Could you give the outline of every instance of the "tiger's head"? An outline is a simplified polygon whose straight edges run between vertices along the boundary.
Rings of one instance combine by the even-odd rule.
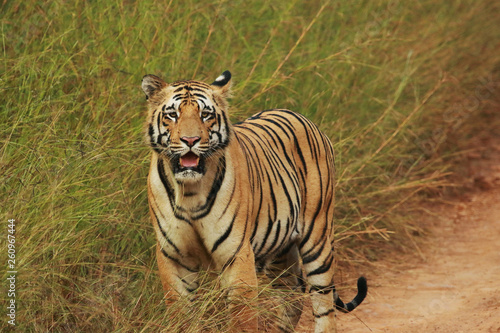
[[[230,95],[231,75],[230,71],[224,71],[211,85],[198,81],[180,81],[168,84],[158,77],[153,75],[145,75],[142,81],[142,88],[147,98],[149,111],[147,132],[148,140],[153,150],[159,154],[167,157],[176,180],[180,182],[192,182],[199,181],[206,172],[207,159],[218,158],[219,154],[228,144],[232,134],[232,128],[226,114],[228,106],[227,99]]]

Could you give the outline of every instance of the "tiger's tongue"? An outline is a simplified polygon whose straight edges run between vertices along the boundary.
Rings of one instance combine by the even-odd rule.
[[[180,163],[181,167],[196,167],[198,166],[199,158],[197,155],[191,152],[189,152],[180,158]]]

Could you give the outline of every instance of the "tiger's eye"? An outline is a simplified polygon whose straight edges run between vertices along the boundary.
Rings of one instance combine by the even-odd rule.
[[[177,118],[177,112],[175,111],[169,111],[164,114],[168,117],[168,118],[173,119],[173,120]]]

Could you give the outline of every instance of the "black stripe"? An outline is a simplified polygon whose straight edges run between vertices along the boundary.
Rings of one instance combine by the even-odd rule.
[[[254,173],[255,169],[254,165],[254,161],[251,157],[251,153],[249,153],[249,149],[246,144],[246,142],[241,139],[239,133],[235,132],[235,137],[238,142],[244,153],[245,158],[248,172],[249,179],[249,183],[253,185],[249,188],[253,196],[254,195],[256,191],[256,187],[260,187],[260,181],[256,181],[254,178]],[[261,210],[259,208],[257,211]],[[254,199],[255,201],[255,196]]]
[[[193,288],[187,287],[189,286],[184,286],[184,287],[186,290],[187,291],[190,293],[194,293],[198,288],[197,287]]]
[[[207,100],[207,97],[205,95],[197,93],[194,93],[193,96],[195,96],[205,100]]]
[[[285,117],[278,113],[272,113],[273,117],[279,118],[283,120],[283,124],[285,124],[285,120],[286,122],[290,123],[287,125],[294,141],[295,147],[301,161],[305,174],[307,174],[307,165],[301,149],[301,142],[300,142],[295,134],[296,131],[292,124],[291,124],[289,119]],[[292,112],[291,114],[293,114],[296,118],[296,114]],[[306,138],[309,140],[307,135]],[[306,131],[307,133],[307,128]]]
[[[153,145],[155,145],[155,142],[153,138],[154,134],[154,127],[152,123],[150,123],[149,126],[148,130],[148,134],[150,137],[150,143]]]
[[[224,147],[228,145],[229,141],[231,138],[231,133],[230,122],[229,122],[225,111],[223,110],[222,109],[223,124],[219,123],[219,129],[223,128],[222,127],[222,126],[226,129],[227,135],[227,137],[225,141],[221,143],[223,146]]]
[[[171,185],[165,172],[164,162],[162,158],[158,159],[157,167],[158,173],[161,181],[166,191],[172,208],[175,208],[175,203],[174,199],[175,197],[175,193],[172,185]]]
[[[229,226],[223,235],[220,236],[214,244],[211,251],[212,253],[216,251],[219,246],[227,239],[231,232],[233,227],[236,216],[235,214]]]
[[[254,158],[255,154],[258,150],[254,144],[255,140],[255,139],[250,137],[246,134],[242,132],[240,132],[237,134],[243,138],[241,139],[245,139],[245,145],[249,145],[250,147],[251,148],[247,148],[249,159],[254,160]],[[263,177],[264,173],[264,172],[262,164],[258,159],[255,159],[256,161],[254,165],[253,166],[252,171],[254,171],[258,178],[258,184],[262,184],[261,174]]]
[[[314,228],[316,220],[322,208],[323,204],[323,185],[321,181],[319,181],[320,190],[319,191],[320,195],[318,205],[310,222],[309,220],[309,227],[299,246],[300,250],[306,244],[310,237]],[[320,175],[321,177],[321,173],[320,170],[318,170]]]
[[[161,122],[161,118],[159,114],[157,114],[157,131],[158,129],[157,144],[160,145],[161,145],[162,132],[161,134],[160,130]]]
[[[220,160],[220,161],[216,175],[209,193],[208,193],[206,202],[195,212],[202,212],[198,215],[193,217],[193,219],[199,219],[207,216],[210,212],[215,202],[216,198],[224,180],[225,175],[226,171],[226,161],[224,155]]]
[[[196,287],[192,288],[190,287],[191,285],[192,284],[188,282],[183,278],[178,275],[177,275],[180,280],[185,284],[184,288],[189,292],[192,293],[198,289],[199,285],[200,284],[195,282]]]
[[[309,293],[316,292],[320,294],[326,295],[333,291],[334,293],[335,291],[335,287],[333,286],[312,286],[311,285]]]
[[[268,122],[272,124],[276,127],[282,130],[289,139],[290,139],[290,134],[293,134],[293,132],[288,125],[273,119],[269,118],[262,118],[262,121]],[[285,130],[286,129],[282,126],[286,126],[288,130],[289,131]],[[271,126],[270,128],[272,128]]]
[[[164,160],[160,158],[157,165],[158,167],[158,171],[160,179],[167,193],[171,207],[172,207],[175,217],[188,223],[191,224],[190,220],[184,216],[179,213],[185,212],[185,209],[175,204],[175,194],[173,186],[171,185],[165,172],[164,164]]]
[[[327,259],[321,266],[310,272],[305,275],[308,277],[314,275],[319,275],[329,271],[331,267],[331,265],[333,261],[334,256],[331,253],[330,255]]]
[[[323,236],[323,240],[319,247],[319,249],[314,253],[310,255],[308,254],[310,251],[307,252],[302,255],[302,260],[304,265],[312,262],[319,258],[324,248],[325,243],[327,238]],[[315,246],[311,249],[313,249],[317,246]]]
[[[278,220],[277,222],[277,226],[275,236],[269,248],[268,253],[272,252],[276,245],[279,239],[279,238],[281,231],[281,220]]]
[[[290,169],[282,164],[283,163],[274,150],[267,149],[269,142],[262,139],[262,135],[249,128],[245,128],[248,130],[255,136],[253,140],[254,141],[258,140],[262,143],[259,148],[255,149],[253,153],[254,153],[260,150],[264,155],[265,161],[271,167],[266,169],[266,173],[268,169],[271,170],[275,183],[277,180],[276,174],[279,169],[278,164],[280,164],[284,170]],[[259,164],[263,164],[264,161],[261,158]],[[262,173],[262,168],[260,170]],[[270,181],[270,176],[269,179]]]
[[[269,211],[268,213],[268,223],[266,232],[262,241],[262,243],[260,247],[256,252],[256,256],[260,259],[265,258],[267,253],[262,255],[260,255],[261,250],[262,251],[266,244],[268,238],[271,232],[273,225],[273,220],[269,214]]]
[[[259,224],[259,218],[262,205],[263,201],[263,197],[262,192],[260,192],[259,199],[259,205],[257,210],[255,211],[257,212],[254,223],[254,227],[250,239],[251,244],[254,244],[254,240]],[[255,251],[255,248],[254,249]]]
[[[284,153],[279,155],[275,150],[270,150],[271,155],[274,161],[273,166],[277,168],[276,164],[280,164],[284,170],[294,170],[293,174],[287,171],[290,179],[298,186],[298,179],[296,173],[296,166],[294,162],[290,158],[285,145],[283,141],[280,137],[278,133],[271,127],[258,124],[252,124],[255,126],[263,130],[274,143],[276,147],[278,147],[277,142],[280,145]],[[284,165],[282,158],[283,154],[288,162],[288,166]],[[258,134],[253,131],[253,132],[258,138]],[[269,145],[264,145],[265,147]]]
[[[287,148],[284,143],[276,132],[271,128],[270,129],[274,134],[280,145],[283,151],[283,155],[284,155],[288,163],[292,168],[296,169],[296,164],[292,161],[287,153]],[[286,130],[282,127],[280,123],[271,119],[262,119],[269,122],[273,124],[277,127],[280,128],[287,137],[290,138]]]
[[[308,119],[301,115],[295,112],[288,110],[275,110],[273,111],[278,111],[292,116],[302,125],[306,134],[306,138],[309,146],[311,146],[310,136],[312,136],[308,134],[316,134],[308,128],[307,123],[311,123]],[[279,117],[281,115],[274,113],[274,115]],[[296,141],[297,145],[298,148],[300,146],[299,145],[298,141]],[[305,161],[306,160],[303,160],[304,166],[306,166]],[[285,119],[287,118],[283,117],[281,117]],[[307,169],[305,168],[306,169],[306,173],[307,173]]]
[[[330,314],[334,312],[334,309],[333,308],[323,313],[319,314],[314,314],[314,317],[319,318],[330,315]]]
[[[222,270],[223,271],[228,267],[230,267],[234,262],[234,260],[241,249],[243,245],[245,240],[245,236],[247,232],[248,222],[248,220],[246,220],[245,223],[245,228],[242,235],[243,235],[242,239],[241,239],[240,243],[230,259],[223,265]]]
[[[172,257],[166,253],[166,252],[162,247],[161,251],[164,256],[173,261],[180,266],[189,271],[194,273],[198,272],[198,269],[196,268],[194,269],[187,266],[181,263],[180,260],[176,259],[177,258]]]
[[[174,249],[179,255],[181,254],[179,249],[178,248],[167,235],[163,228],[162,227],[154,209],[153,208],[151,209],[153,213],[160,231],[165,239]]]
[[[270,210],[268,210],[268,224],[266,232],[264,238],[260,247],[256,253],[258,255],[262,251],[266,244],[268,238],[271,232],[273,226],[273,222],[276,221],[277,217],[277,204],[275,194],[274,196],[273,184],[270,180],[270,178],[269,174],[266,169],[265,171],[268,179],[269,187],[269,193],[271,197],[271,200],[274,213],[274,217],[270,217]],[[265,256],[266,255],[262,255],[258,257],[261,258]],[[260,196],[263,196],[262,191],[261,192]]]

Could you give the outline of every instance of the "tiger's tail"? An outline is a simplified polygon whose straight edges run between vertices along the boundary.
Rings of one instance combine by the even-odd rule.
[[[335,305],[338,310],[345,313],[350,312],[362,303],[365,298],[367,294],[368,287],[367,285],[367,281],[365,277],[361,276],[357,282],[357,287],[358,291],[356,295],[353,300],[348,303],[344,303],[340,298],[337,293],[334,294],[335,300]]]

